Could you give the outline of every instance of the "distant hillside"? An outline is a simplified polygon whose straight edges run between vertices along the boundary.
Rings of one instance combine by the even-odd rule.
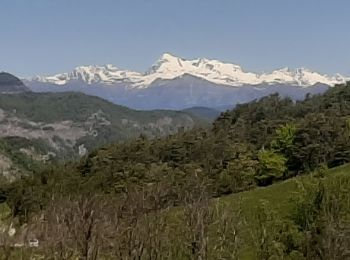
[[[198,126],[205,126],[206,122],[193,115],[183,112],[159,110],[155,111],[138,111],[119,106],[99,98],[73,92],[68,93],[40,93],[4,94],[0,95],[0,154],[2,154],[2,164],[8,168],[11,160],[30,169],[35,166],[35,161],[42,161],[62,159],[70,160],[75,157],[81,156],[99,146],[113,142],[118,142],[143,135],[149,138],[159,137],[175,133],[180,129],[186,130]]]
[[[219,110],[211,109],[213,108],[201,107],[194,107],[190,108],[181,110],[195,116],[205,119],[209,121],[213,121],[219,116],[221,112]]]
[[[19,78],[16,77],[11,74],[4,72],[0,72],[0,93],[13,93],[28,92],[30,91]]]

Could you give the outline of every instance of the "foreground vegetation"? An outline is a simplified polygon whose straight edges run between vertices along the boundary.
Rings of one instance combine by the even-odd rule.
[[[127,196],[106,199],[96,196],[85,198],[81,196],[69,199],[63,196],[51,201],[44,213],[45,219],[32,218],[25,229],[29,237],[34,235],[43,242],[38,249],[3,247],[3,255],[7,255],[10,259],[36,257],[45,257],[45,259],[74,259],[80,257],[84,259],[151,259],[347,259],[350,240],[349,212],[350,186],[350,165],[326,171],[318,171],[308,176],[294,178],[266,187],[210,200],[206,188],[206,184],[193,176],[193,182],[187,184],[185,189],[180,191],[183,204],[179,207],[168,206],[160,208],[162,196],[168,187],[159,185],[138,191],[130,191]],[[10,245],[11,239],[2,237],[3,243]],[[6,215],[1,218],[6,220]]]
[[[350,238],[348,230],[349,204],[349,175],[336,172],[348,172],[348,167],[340,168],[334,172],[326,169],[349,163],[350,159],[350,84],[334,87],[323,95],[312,97],[307,96],[303,102],[297,102],[274,95],[243,105],[224,113],[215,121],[212,129],[181,132],[165,138],[149,139],[145,136],[122,144],[113,144],[94,151],[77,163],[50,165],[13,183],[2,185],[0,193],[18,227],[26,225],[26,234],[37,237],[42,242],[38,252],[47,258],[72,259],[79,257],[83,259],[123,259],[273,259],[347,259]],[[10,240],[2,243],[12,245]]]

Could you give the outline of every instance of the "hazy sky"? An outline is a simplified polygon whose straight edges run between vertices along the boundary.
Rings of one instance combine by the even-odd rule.
[[[286,66],[293,68],[304,66],[325,73],[339,72],[350,76],[350,0],[344,0],[0,0],[0,70],[8,71],[20,76],[43,75],[68,71],[79,65],[111,63],[121,68],[144,71],[157,60],[162,53],[169,52],[182,57],[189,58],[203,57],[214,58],[242,65],[244,69],[258,72],[267,71]]]

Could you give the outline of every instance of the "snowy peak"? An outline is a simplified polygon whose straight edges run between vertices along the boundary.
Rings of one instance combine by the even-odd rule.
[[[287,67],[273,71],[270,73],[256,73],[244,71],[241,66],[234,64],[222,62],[218,60],[212,60],[203,58],[199,59],[189,60],[175,56],[169,53],[164,53],[151,67],[146,73],[142,73],[125,70],[122,70],[110,64],[103,66],[82,66],[75,68],[71,73],[65,73],[47,77],[37,77],[33,80],[60,85],[64,85],[71,81],[79,80],[91,84],[103,84],[112,85],[118,83],[125,83],[132,87],[139,88],[147,88],[156,80],[169,80],[177,78],[187,74],[203,79],[216,84],[238,87],[246,85],[273,84],[286,84],[307,87],[320,83],[332,86],[333,85],[343,83],[348,79],[339,74],[333,76],[323,75],[313,71],[303,68],[293,70]]]
[[[149,71],[145,73],[147,75],[161,71],[167,71],[165,70],[171,71],[175,70],[179,67],[182,67],[182,63],[183,59],[180,58],[168,53],[164,53],[157,62],[153,64]]]
[[[160,58],[158,61],[158,62],[169,63],[177,63],[181,64],[182,59],[183,60],[185,60],[181,58],[173,55],[169,53],[164,53]]]
[[[334,76],[323,75],[305,68],[298,68],[294,70],[286,67],[272,72],[268,74],[263,74],[259,77],[262,82],[270,84],[277,83],[286,84],[290,84],[305,87],[314,85],[320,83],[332,86],[336,84],[344,83],[348,79],[338,74]]]
[[[139,87],[143,87],[148,86],[157,79],[173,79],[187,74],[201,78],[216,84],[232,86],[240,86],[246,84],[259,84],[258,78],[256,74],[243,71],[241,67],[238,65],[226,63],[216,60],[211,60],[203,58],[199,59],[189,60],[177,57],[168,53],[161,55],[161,57],[144,76],[140,83]]]
[[[53,76],[43,77],[38,76],[33,79],[42,82],[50,83],[58,85],[64,85],[71,81],[75,81],[79,80],[91,84],[98,83],[111,85],[120,82],[126,82],[130,80],[141,76],[140,73],[123,70],[119,69],[113,65],[107,64],[108,65],[100,66],[93,65],[87,66],[80,66],[75,68],[72,72],[59,74]]]
[[[161,57],[152,67],[154,73],[159,73],[166,70],[173,72],[179,70],[186,70],[186,72],[192,71],[192,73],[217,72],[223,72],[242,71],[242,68],[238,65],[228,63],[224,63],[220,61],[216,60],[211,60],[204,58],[189,60],[183,58],[177,57],[168,53],[164,53]]]

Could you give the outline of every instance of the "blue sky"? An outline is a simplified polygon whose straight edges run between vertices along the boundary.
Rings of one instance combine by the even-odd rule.
[[[341,73],[350,76],[350,1],[346,0],[199,0],[32,0],[0,0],[0,69],[22,76],[43,75],[68,71],[79,65],[111,63],[121,68],[144,71],[165,51],[186,58],[207,57],[240,64],[244,69],[258,72],[267,71],[286,66],[293,68],[304,66],[325,73]]]

